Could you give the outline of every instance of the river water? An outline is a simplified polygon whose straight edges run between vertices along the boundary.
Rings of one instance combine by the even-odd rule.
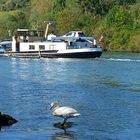
[[[139,140],[140,138],[140,54],[124,53],[104,53],[99,59],[64,59],[60,58],[58,59],[20,59],[0,57],[0,111],[11,115],[17,119],[19,122],[9,127],[2,127],[0,133],[0,139],[3,140]],[[58,100],[61,104],[73,107],[80,112],[81,116],[77,118],[72,118],[68,120],[72,126],[64,132],[64,130],[54,127],[54,124],[62,121],[62,118],[58,118],[51,115],[50,106],[50,102]]]

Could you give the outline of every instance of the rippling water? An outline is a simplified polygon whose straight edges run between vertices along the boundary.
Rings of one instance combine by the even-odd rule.
[[[72,140],[140,140],[140,64],[140,54],[117,53],[104,53],[101,58],[97,59],[15,59],[0,57],[0,111],[11,115],[16,118],[19,122],[9,127],[3,127],[0,132],[0,139],[5,140]],[[72,123],[72,127],[68,129],[66,133],[62,130],[54,127],[53,125],[63,120],[52,116],[49,107],[50,103],[55,100],[58,100],[64,105],[72,106],[78,110],[82,115],[78,118],[73,118],[68,120]]]

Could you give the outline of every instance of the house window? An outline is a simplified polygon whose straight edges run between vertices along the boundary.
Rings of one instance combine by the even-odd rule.
[[[41,50],[45,50],[45,45],[39,45],[39,49]]]
[[[33,45],[29,45],[29,50],[34,50],[35,48],[35,46]]]

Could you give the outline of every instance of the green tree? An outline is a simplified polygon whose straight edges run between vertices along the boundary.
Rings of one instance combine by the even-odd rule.
[[[122,6],[129,5],[136,4],[136,0],[118,0],[115,2],[119,4],[120,5],[124,5]]]
[[[19,28],[23,28],[27,26],[27,22],[26,22],[24,13],[23,13],[19,11],[14,11],[12,12],[0,12],[0,36],[1,40],[3,38],[7,38],[9,37],[8,34],[9,36],[8,32],[10,29],[11,33],[13,33],[15,29]]]
[[[133,18],[132,20],[131,16],[126,8],[122,6],[117,6],[115,7],[111,10],[110,11],[108,15],[106,17],[106,21],[109,26],[111,25],[116,27],[120,27],[129,25],[132,26],[133,24]]]
[[[53,5],[54,9],[54,10],[58,10],[59,11],[65,8],[66,6],[66,0],[54,0],[54,7]]]
[[[84,12],[88,12],[87,11],[92,13],[94,16],[99,15],[106,15],[110,9],[111,9],[116,5],[121,5],[125,6],[126,5],[135,4],[136,2],[136,0],[93,0],[95,1],[91,0],[77,0],[78,4],[81,5],[82,8]]]
[[[41,28],[41,27],[45,28],[46,24],[46,23],[43,22],[46,21],[53,20],[52,9],[53,11],[53,1],[51,0],[42,0],[40,1],[36,0],[32,0],[31,2],[31,6],[29,18],[29,22],[31,27],[34,28]]]
[[[0,3],[1,4],[0,9],[4,11],[14,10],[25,7],[25,6],[29,5],[30,1],[31,0],[1,0]]]

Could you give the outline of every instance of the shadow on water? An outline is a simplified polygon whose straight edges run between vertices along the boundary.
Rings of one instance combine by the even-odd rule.
[[[12,125],[0,125],[0,131],[2,131],[2,129],[5,129],[10,127]]]
[[[64,131],[62,132],[56,133],[53,135],[52,136],[52,140],[59,140],[57,139],[62,140],[70,140],[74,138],[74,133],[67,130],[67,129],[72,127],[73,125],[73,123],[71,122],[66,122],[64,126],[63,124],[63,127],[61,122],[57,123],[55,123],[54,126],[56,128],[62,129]]]
[[[0,125],[0,131],[3,131],[1,130],[11,127],[9,126],[4,126]]]

